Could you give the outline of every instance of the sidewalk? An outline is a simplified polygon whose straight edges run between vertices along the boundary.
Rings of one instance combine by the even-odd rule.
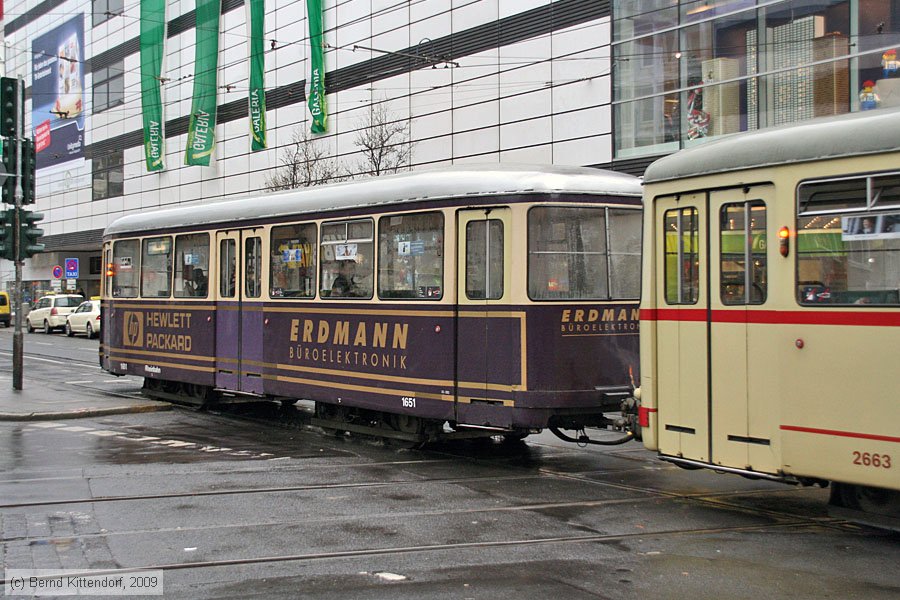
[[[0,421],[31,421],[69,419],[170,410],[171,404],[152,400],[134,394],[140,387],[140,381],[135,378],[116,378],[107,374],[95,377],[95,381],[87,382],[83,385],[49,382],[25,378],[22,390],[13,390],[11,372],[0,372]]]

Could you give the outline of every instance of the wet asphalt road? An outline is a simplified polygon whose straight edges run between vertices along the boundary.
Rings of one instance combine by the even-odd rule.
[[[900,594],[900,537],[831,518],[826,513],[827,490],[798,488],[699,471],[685,471],[661,462],[636,443],[610,448],[579,448],[543,434],[513,445],[494,442],[459,442],[415,450],[351,438],[334,438],[312,428],[294,429],[180,408],[169,412],[0,425],[0,548],[5,568],[164,568],[166,598],[567,598],[897,598]],[[48,335],[50,346],[39,346],[26,336],[26,380],[79,381],[72,394],[115,392],[126,397],[141,386],[138,379],[103,380],[95,366],[96,342]],[[8,375],[7,335],[0,335],[0,375]]]

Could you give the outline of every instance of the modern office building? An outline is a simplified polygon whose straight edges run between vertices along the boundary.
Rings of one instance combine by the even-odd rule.
[[[709,2],[666,0],[320,0],[261,0],[8,0],[3,18],[6,76],[22,76],[26,86],[26,132],[38,146],[38,210],[44,214],[46,252],[26,262],[27,296],[52,288],[52,269],[71,257],[81,258],[77,286],[92,294],[99,290],[101,233],[107,225],[124,214],[189,202],[210,202],[271,189],[286,164],[314,156],[316,168],[300,169],[299,180],[320,181],[332,177],[470,162],[546,163],[599,166],[638,174],[656,157],[717,136],[869,107],[874,96],[860,96],[866,81],[882,107],[900,102],[899,73],[888,52],[900,41],[900,0],[722,0]],[[310,135],[317,87],[309,85],[321,50],[327,131]],[[393,152],[386,164],[368,159],[363,147],[373,141]],[[309,10],[322,15],[322,37],[310,29]],[[253,7],[262,7],[264,22],[254,29]]]

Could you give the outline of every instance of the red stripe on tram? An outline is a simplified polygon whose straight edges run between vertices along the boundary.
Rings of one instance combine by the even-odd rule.
[[[900,443],[900,437],[889,436],[834,430],[822,429],[785,425],[781,425],[780,428],[782,430],[833,436],[891,442],[894,443]]]
[[[900,311],[893,312],[879,311],[783,311],[761,310],[712,310],[711,320],[715,323],[741,323],[799,325],[885,326],[900,327]],[[640,309],[640,319],[650,321],[670,321],[701,322],[707,320],[707,311],[703,309]]]

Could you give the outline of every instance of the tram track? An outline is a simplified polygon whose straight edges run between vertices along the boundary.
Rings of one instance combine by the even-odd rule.
[[[729,527],[702,527],[619,534],[597,534],[541,537],[526,539],[431,544],[323,552],[316,552],[245,558],[225,559],[176,563],[166,563],[68,573],[71,577],[125,574],[139,570],[153,570],[172,571],[293,562],[305,562],[354,558],[368,558],[432,552],[524,547],[546,545],[623,542],[635,539],[700,535],[752,532],[764,532],[798,528],[820,524],[806,519],[799,519],[794,521],[770,524],[748,525]],[[0,585],[8,585],[8,580],[0,578]]]

